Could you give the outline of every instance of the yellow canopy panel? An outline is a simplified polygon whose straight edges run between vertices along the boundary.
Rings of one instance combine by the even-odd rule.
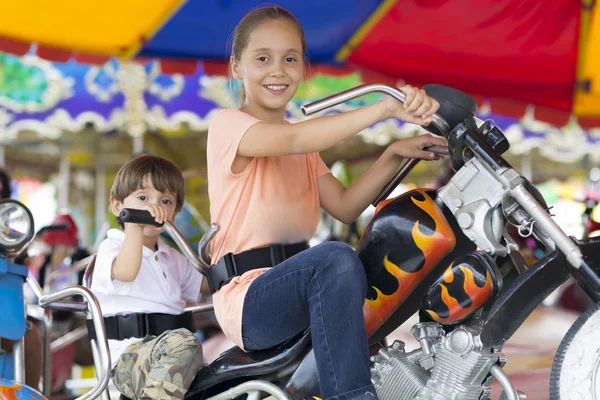
[[[600,116],[600,9],[595,8],[590,17],[589,22],[589,31],[584,51],[583,63],[580,80],[587,83],[585,90],[578,90],[575,97],[574,108],[575,113],[580,116]]]
[[[160,28],[185,0],[39,0],[4,1],[0,15],[0,36],[25,42],[36,42],[43,45],[89,54],[130,56]]]

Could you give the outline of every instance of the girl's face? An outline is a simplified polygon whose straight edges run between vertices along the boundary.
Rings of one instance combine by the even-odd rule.
[[[244,107],[248,107],[248,111],[270,114],[274,112],[283,113],[288,102],[293,98],[304,75],[304,68],[301,39],[298,32],[292,24],[284,20],[274,20],[259,25],[251,34],[240,61],[231,60],[234,78],[243,80],[245,95]]]

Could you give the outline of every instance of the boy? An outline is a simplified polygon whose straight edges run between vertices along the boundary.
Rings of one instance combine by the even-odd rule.
[[[103,312],[111,353],[113,381],[121,393],[132,399],[162,399],[183,398],[198,370],[202,368],[202,349],[199,340],[187,329],[180,327],[190,325],[183,313],[186,303],[198,303],[203,276],[180,254],[158,238],[162,228],[128,223],[123,226],[124,230],[111,229],[98,249],[91,289],[97,297]],[[180,171],[170,161],[151,155],[144,155],[131,160],[120,169],[111,190],[110,202],[113,215],[118,216],[122,208],[144,209],[149,211],[157,222],[172,221],[184,204],[184,180]]]

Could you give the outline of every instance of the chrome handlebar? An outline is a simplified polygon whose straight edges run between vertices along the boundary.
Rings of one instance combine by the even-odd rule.
[[[199,271],[202,275],[206,276],[206,271],[211,267],[208,265],[201,259],[196,255],[190,246],[177,229],[171,222],[165,220],[163,227],[166,233],[170,236],[181,251],[184,256],[188,259],[195,269]]]
[[[208,244],[218,231],[220,227],[216,224],[212,224],[209,229],[201,239],[199,245],[199,251],[200,257],[193,251],[187,242],[171,221],[166,221],[158,224],[148,210],[122,208],[119,214],[120,221],[124,223],[134,223],[154,226],[163,227],[164,231],[169,235],[187,259],[202,275],[206,276],[207,272],[210,267],[210,256],[208,250]]]
[[[301,108],[304,115],[308,116],[348,101],[367,94],[379,92],[389,95],[404,104],[405,98],[405,94],[398,88],[382,84],[365,84],[327,97],[305,105]],[[436,128],[445,136],[451,131],[450,127],[445,119],[437,113],[432,115],[432,125]]]
[[[217,223],[212,223],[209,228],[209,229],[202,237],[199,242],[198,247],[199,252],[201,259],[206,267],[206,268],[210,268],[211,262],[211,257],[209,253],[208,246],[210,242],[214,237],[221,227]]]
[[[308,116],[353,99],[364,95],[377,92],[389,95],[404,104],[405,99],[405,94],[397,88],[381,84],[365,84],[330,96],[305,105],[301,108],[303,113]],[[373,201],[372,205],[377,206],[382,200],[386,199],[413,168],[419,163],[420,159],[413,159],[406,162],[402,167],[388,182],[382,190],[378,197]],[[432,116],[432,123],[435,128],[446,137],[451,130],[446,120],[437,113]],[[425,149],[439,155],[447,155],[449,150],[437,146],[433,146]]]
[[[173,240],[185,256],[200,273],[206,276],[206,271],[210,268],[211,262],[211,258],[209,254],[208,247],[209,242],[212,240],[220,228],[218,224],[212,223],[208,231],[202,236],[198,246],[200,257],[195,253],[174,225],[170,221],[165,221],[163,225],[164,230]]]

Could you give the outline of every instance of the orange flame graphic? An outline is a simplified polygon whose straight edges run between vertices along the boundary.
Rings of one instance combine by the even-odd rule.
[[[412,197],[411,199],[414,204],[425,212],[435,221],[436,231],[430,236],[424,235],[419,228],[419,221],[416,222],[412,229],[412,236],[416,245],[423,253],[425,260],[423,268],[413,273],[403,271],[400,267],[389,260],[387,255],[384,259],[384,268],[397,279],[399,286],[398,290],[389,296],[384,294],[376,287],[372,287],[378,296],[373,300],[366,299],[363,309],[367,331],[369,337],[392,315],[423,279],[439,263],[441,259],[453,249],[456,243],[456,238],[450,226],[441,211],[430,196],[425,191],[417,190],[426,200],[420,201]]]
[[[471,307],[463,308],[457,300],[449,294],[448,289],[445,285],[441,284],[441,298],[443,302],[448,308],[449,312],[449,316],[445,318],[441,317],[432,310],[425,310],[436,322],[443,323],[448,323],[455,322],[463,318],[484,304],[487,299],[491,296],[493,289],[493,283],[490,273],[486,270],[486,281],[483,287],[479,287],[475,282],[473,271],[460,264],[459,268],[463,273],[465,277],[463,287],[465,294],[471,299]],[[446,276],[450,273],[453,277],[452,266],[444,273],[444,279],[447,283]]]
[[[447,283],[452,283],[454,280],[454,274],[452,268],[453,267],[449,267],[444,273],[443,276],[443,280]]]

